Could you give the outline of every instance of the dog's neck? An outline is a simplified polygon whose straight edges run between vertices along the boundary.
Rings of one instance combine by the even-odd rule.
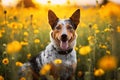
[[[72,52],[73,50],[73,48],[71,48],[67,50],[63,51],[64,50],[57,50],[54,46],[53,44],[52,47],[52,48],[58,52],[58,54],[62,55],[66,55]]]

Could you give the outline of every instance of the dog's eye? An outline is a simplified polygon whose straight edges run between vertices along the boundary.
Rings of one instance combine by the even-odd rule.
[[[68,26],[67,29],[72,30],[74,28],[72,26]]]
[[[54,29],[60,30],[61,28],[62,27],[58,26]]]

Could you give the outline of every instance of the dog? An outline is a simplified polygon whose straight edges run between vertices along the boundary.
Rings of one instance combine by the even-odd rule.
[[[53,11],[51,10],[48,11],[48,17],[49,23],[51,27],[50,37],[50,41],[51,41],[47,46],[44,51],[42,51],[36,56],[29,61],[23,64],[24,65],[20,68],[19,73],[20,77],[25,77],[26,79],[27,80],[39,80],[39,77],[42,80],[47,80],[46,76],[44,75],[39,75],[40,71],[44,65],[48,64],[52,65],[51,66],[49,74],[53,76],[54,80],[59,80],[57,79],[64,80],[71,80],[73,79],[77,64],[76,53],[75,49],[74,48],[76,44],[76,40],[77,36],[76,31],[78,25],[80,21],[80,9],[77,9],[72,15],[70,18],[66,19],[59,19]],[[57,59],[59,59],[63,62],[60,64],[56,64],[53,62]],[[59,70],[58,68],[59,66]]]

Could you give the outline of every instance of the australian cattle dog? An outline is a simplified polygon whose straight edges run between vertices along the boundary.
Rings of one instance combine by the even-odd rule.
[[[74,48],[76,44],[76,40],[77,36],[76,31],[78,25],[80,21],[79,22],[80,16],[80,9],[77,9],[72,15],[72,16],[67,19],[59,19],[53,11],[51,10],[48,11],[48,17],[49,23],[51,27],[50,37],[50,41],[51,41],[45,49],[45,50],[40,52],[37,56],[33,58],[29,61],[23,64],[24,65],[20,68],[19,73],[20,77],[25,77],[26,79],[27,80],[48,80],[44,74],[44,76],[40,74],[40,71],[44,65],[49,64],[51,65],[51,67],[49,71],[49,75],[52,75],[54,79],[55,80],[72,80],[76,69],[77,63],[76,54],[76,50],[75,52]],[[53,62],[57,59],[61,60],[61,64],[56,64]],[[31,76],[33,77],[28,77]]]

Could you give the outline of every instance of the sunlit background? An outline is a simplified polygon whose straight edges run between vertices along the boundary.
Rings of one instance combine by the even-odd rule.
[[[69,18],[75,10],[79,8],[81,13],[80,16],[80,23],[78,26],[76,31],[78,35],[77,42],[75,49],[77,53],[77,67],[75,75],[76,80],[120,80],[120,26],[120,0],[0,0],[0,80],[30,80],[25,77],[18,79],[17,71],[23,64],[31,59],[31,57],[38,55],[40,51],[45,49],[46,45],[50,44],[49,33],[51,29],[51,28],[48,22],[48,10],[50,9],[54,11],[56,15],[60,18]],[[44,71],[46,67],[43,67],[44,75],[46,75],[49,71],[50,65],[47,65],[49,68],[47,71]],[[57,64],[61,64],[63,62],[59,59],[53,61]],[[50,76],[46,76],[51,80]],[[39,72],[40,72],[41,75],[41,69]]]
[[[14,7],[18,5],[18,4],[22,2],[26,4],[26,5],[29,4],[34,4],[45,5],[49,4],[54,5],[68,5],[66,4],[73,5],[95,5],[96,3],[96,1],[99,1],[97,2],[102,3],[104,0],[61,0],[57,1],[59,0],[1,0],[1,5],[3,6],[10,7]],[[120,4],[120,0],[105,0],[106,1],[110,1],[114,2],[118,4]],[[32,6],[31,5],[31,7],[32,7]]]

